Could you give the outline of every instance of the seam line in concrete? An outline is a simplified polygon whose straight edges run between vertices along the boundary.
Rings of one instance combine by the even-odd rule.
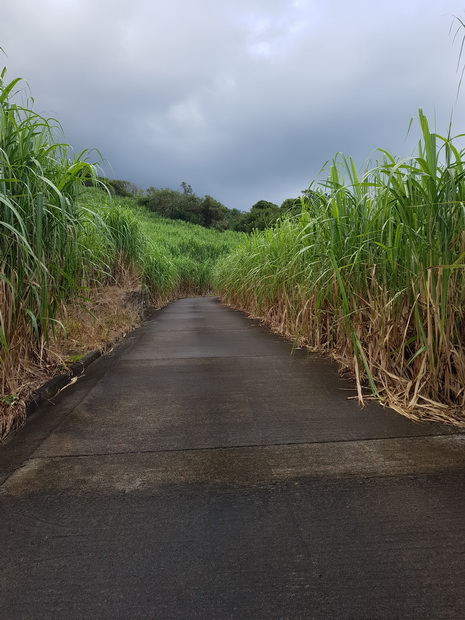
[[[353,443],[380,442],[399,440],[418,440],[434,438],[447,438],[451,439],[463,435],[459,433],[453,434],[424,435],[410,436],[395,436],[391,437],[329,441],[309,442],[299,442],[256,444],[245,444],[230,446],[222,446],[191,448],[175,449],[145,450],[134,451],[93,453],[59,455],[41,456],[31,456],[29,460],[45,460],[75,458],[85,458],[109,456],[125,456],[143,454],[162,454],[173,453],[202,452],[221,451],[243,449],[263,449],[277,447],[308,446],[344,444]]]

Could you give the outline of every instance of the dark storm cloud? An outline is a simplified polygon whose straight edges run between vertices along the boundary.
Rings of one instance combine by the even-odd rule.
[[[420,106],[438,123],[438,130],[446,132],[458,82],[456,67],[459,48],[449,33],[453,14],[464,16],[459,0],[445,0],[427,4],[419,0],[382,2],[331,0],[174,0],[167,2],[144,0],[7,0],[0,27],[0,46],[6,51],[10,78],[21,75],[30,85],[37,110],[58,118],[75,150],[96,146],[111,166],[113,176],[130,180],[141,186],[176,187],[185,179],[200,194],[210,193],[229,206],[245,209],[261,198],[278,202],[307,188],[325,161],[341,150],[361,164],[378,147],[388,148],[401,157],[410,154],[414,140],[405,138],[410,118]],[[455,112],[455,133],[465,130],[460,100]]]

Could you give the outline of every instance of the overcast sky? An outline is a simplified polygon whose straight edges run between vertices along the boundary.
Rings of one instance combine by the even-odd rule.
[[[77,151],[94,146],[105,157],[108,176],[129,180],[144,188],[151,186],[178,188],[183,180],[190,184],[198,195],[210,194],[229,207],[247,209],[260,198],[280,204],[284,198],[296,196],[314,180],[323,164],[339,151],[353,156],[360,166],[381,147],[400,157],[412,154],[415,134],[406,139],[410,119],[422,107],[439,133],[446,133],[452,110],[454,134],[465,132],[465,85],[456,101],[460,73],[457,69],[462,32],[453,43],[453,14],[465,20],[465,3],[458,0],[10,0],[0,0],[0,44],[9,79],[20,76],[29,84],[37,112],[59,119],[68,141]]]

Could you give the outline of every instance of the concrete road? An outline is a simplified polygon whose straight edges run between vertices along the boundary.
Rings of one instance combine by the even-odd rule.
[[[340,379],[332,362],[298,351],[292,356],[290,344],[241,314],[221,306],[214,297],[178,300],[154,315],[153,319],[113,352],[89,367],[86,376],[38,411],[22,430],[0,447],[0,619],[248,619],[299,618],[312,620],[465,619],[465,437],[439,425],[415,424],[372,403],[363,410],[349,396],[354,394],[352,383]]]

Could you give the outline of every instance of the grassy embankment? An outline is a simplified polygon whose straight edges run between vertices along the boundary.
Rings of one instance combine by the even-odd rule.
[[[420,111],[419,118],[422,134],[416,156],[402,160],[380,150],[380,160],[358,175],[352,159],[339,156],[331,163],[327,180],[315,186],[319,199],[303,205],[302,214],[279,222],[273,229],[249,236],[237,251],[220,262],[216,274],[217,287],[228,302],[264,319],[280,331],[306,344],[315,351],[329,353],[356,377],[360,400],[366,386],[386,404],[413,418],[445,420],[465,425],[465,153],[456,146],[456,141],[431,133],[426,117]]]
[[[78,197],[77,206],[98,218],[98,230],[94,230],[93,234],[101,235],[112,251],[116,250],[110,278],[101,285],[82,290],[83,300],[74,300],[64,308],[62,321],[65,329],[61,331],[61,347],[67,357],[80,351],[93,349],[115,340],[121,333],[139,324],[142,307],[154,308],[163,306],[170,300],[180,297],[209,294],[212,290],[211,281],[213,266],[219,258],[237,246],[243,236],[229,231],[223,233],[184,222],[165,219],[138,205],[135,198],[110,197],[103,189],[85,189]],[[103,239],[96,244],[101,248]]]
[[[57,141],[60,131],[58,124],[35,113],[27,102],[24,106],[14,103],[12,95],[18,80],[6,83],[4,70],[0,75],[0,426],[0,438],[19,425],[24,419],[24,402],[31,390],[52,374],[90,349],[110,343],[137,324],[141,309],[139,300],[143,299],[152,305],[159,306],[178,296],[204,293],[208,290],[211,268],[217,257],[234,246],[240,236],[207,230],[196,226],[163,220],[136,206],[135,200],[110,200],[104,191],[83,189],[84,178],[96,177],[96,167],[88,162],[91,153],[85,152],[70,160],[68,145]]]

